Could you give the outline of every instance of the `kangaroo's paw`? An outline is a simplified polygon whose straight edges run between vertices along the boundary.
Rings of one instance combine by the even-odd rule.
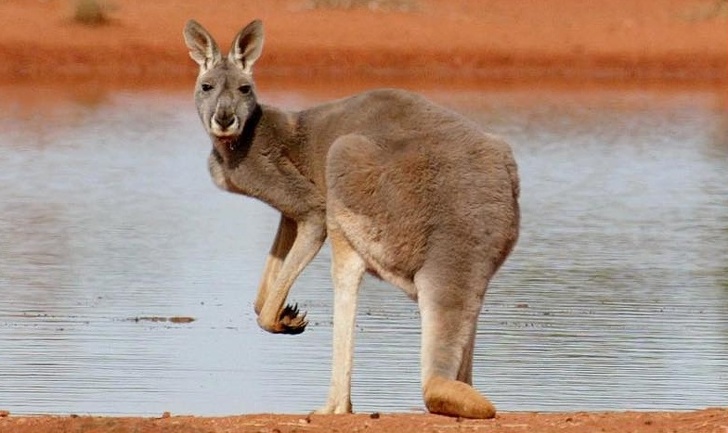
[[[495,417],[496,409],[490,401],[473,388],[465,383],[454,380],[449,380],[436,375],[427,380],[424,386],[424,399],[427,408],[431,413],[450,416],[467,418],[486,419]]]
[[[275,323],[268,323],[259,316],[258,319],[258,323],[261,328],[271,333],[297,335],[303,332],[308,324],[306,317],[306,312],[301,313],[297,304],[293,306],[287,305],[283,310]]]
[[[306,317],[307,312],[300,312],[297,303],[294,306],[288,305],[284,308],[279,319],[283,330],[280,332],[287,334],[299,334],[303,332],[308,324]]]

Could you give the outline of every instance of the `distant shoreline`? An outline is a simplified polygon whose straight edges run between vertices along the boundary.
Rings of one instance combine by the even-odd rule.
[[[471,64],[456,66],[448,65],[445,53],[422,54],[415,58],[393,53],[344,51],[334,52],[314,49],[303,52],[288,53],[280,48],[274,58],[264,55],[256,71],[256,77],[299,79],[354,78],[362,80],[395,79],[420,81],[433,80],[447,80],[524,83],[538,81],[588,83],[643,83],[658,82],[680,84],[694,83],[713,84],[728,83],[728,56],[709,55],[693,56],[672,56],[634,59],[615,56],[506,56],[489,53],[468,53]],[[96,47],[89,49],[66,47],[62,51],[36,46],[24,47],[30,52],[14,53],[0,45],[0,52],[5,60],[0,66],[0,84],[17,81],[96,80],[124,83],[147,81],[151,84],[165,81],[178,82],[195,78],[196,69],[185,57],[162,53],[152,47],[135,47],[133,54],[120,47],[117,52],[107,47]],[[301,56],[312,60],[304,67],[299,65]],[[110,56],[112,60],[98,61],[102,56]]]

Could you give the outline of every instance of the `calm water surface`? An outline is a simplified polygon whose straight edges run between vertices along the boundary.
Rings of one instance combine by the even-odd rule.
[[[326,248],[306,270],[290,297],[309,311],[310,327],[300,336],[273,336],[258,329],[251,306],[261,268],[277,224],[277,214],[261,203],[218,191],[210,182],[205,163],[209,147],[187,91],[159,93],[123,91],[24,101],[25,91],[2,89],[0,132],[0,408],[16,413],[159,414],[164,411],[205,415],[260,412],[307,412],[325,402],[330,364],[332,295]],[[428,91],[429,97],[458,110],[511,141],[521,168],[523,221],[519,245],[490,288],[480,323],[475,359],[475,384],[503,410],[686,409],[728,405],[728,112],[724,98],[711,91],[598,90],[584,91],[468,89],[454,92]],[[352,400],[359,411],[420,411],[418,314],[414,303],[388,285],[369,278],[361,292]],[[262,91],[264,101],[298,109],[332,95],[292,88]],[[193,323],[153,322],[134,318],[192,316]],[[26,89],[39,95],[52,89]]]

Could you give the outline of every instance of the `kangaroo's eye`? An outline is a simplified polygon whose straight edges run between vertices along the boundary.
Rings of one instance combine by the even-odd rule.
[[[246,95],[251,93],[252,89],[251,85],[241,85],[238,89],[242,94]]]
[[[201,86],[201,90],[205,92],[207,92],[213,89],[213,87],[212,85],[207,83],[203,83]]]

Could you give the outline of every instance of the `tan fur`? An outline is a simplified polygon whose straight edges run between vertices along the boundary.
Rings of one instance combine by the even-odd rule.
[[[212,139],[212,151],[208,163],[214,184],[225,190],[259,199],[281,212],[281,221],[262,276],[255,305],[259,326],[273,333],[302,333],[306,326],[305,313],[285,303],[292,284],[330,236],[332,248],[332,277],[335,291],[333,365],[329,400],[320,413],[344,413],[352,411],[350,394],[356,300],[363,272],[367,271],[399,287],[418,303],[422,319],[422,380],[424,401],[431,412],[463,417],[486,418],[496,414],[492,404],[472,388],[472,361],[477,323],[487,285],[513,248],[519,234],[518,172],[509,146],[463,117],[415,94],[393,89],[375,90],[297,112],[286,112],[257,102],[251,68],[262,51],[263,35],[261,22],[253,21],[237,35],[228,56],[223,57],[209,33],[196,22],[190,21],[183,32],[192,57],[200,66],[194,98],[203,124]]]
[[[496,410],[490,401],[481,395],[470,386],[462,382],[450,380],[437,376],[431,376],[423,386],[423,394],[427,409],[432,413],[451,416],[460,416],[466,418],[486,419],[495,417]]]

